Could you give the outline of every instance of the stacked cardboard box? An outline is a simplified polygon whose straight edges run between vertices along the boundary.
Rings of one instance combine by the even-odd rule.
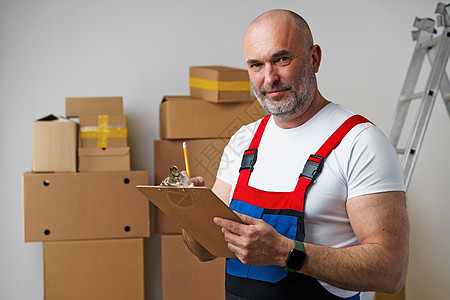
[[[80,128],[80,143],[81,147],[78,149],[79,169],[80,172],[102,171],[130,171],[130,155],[129,148],[127,144],[127,135],[126,118],[123,114],[123,108],[122,97],[97,98],[66,98],[66,113],[67,117],[78,117]]]
[[[191,91],[190,96],[164,96],[160,105],[160,140],[154,140],[154,171],[155,185],[159,185],[169,173],[169,169],[173,164],[183,171],[185,167],[182,144],[186,141],[191,176],[201,176],[205,178],[206,186],[211,188],[214,184],[223,150],[230,138],[242,125],[250,123],[263,117],[265,113],[255,98],[250,96],[250,84],[246,70],[220,66],[197,66],[190,68],[189,82]],[[161,249],[162,291],[163,299],[224,299],[224,259],[218,259],[213,262],[201,263],[189,251],[183,243],[181,235],[181,228],[172,220],[155,207],[155,231],[161,234]],[[183,257],[184,261],[189,261],[190,271],[182,272],[172,262],[178,257]],[[177,282],[178,288],[174,290],[170,279]],[[192,277],[192,269],[198,277]]]
[[[144,299],[145,286],[143,276],[144,261],[143,251],[145,238],[150,236],[149,201],[134,188],[140,184],[148,184],[148,170],[130,170],[130,158],[127,137],[126,119],[123,113],[122,97],[110,97],[108,98],[66,98],[66,118],[58,118],[51,115],[33,122],[33,153],[32,172],[23,173],[24,229],[24,242],[42,241],[44,248],[44,273],[45,299]],[[79,118],[79,123],[70,118]]]

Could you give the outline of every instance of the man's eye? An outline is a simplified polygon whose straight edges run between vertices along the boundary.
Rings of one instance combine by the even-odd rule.
[[[277,64],[284,65],[288,65],[292,60],[291,58],[287,57],[280,57],[276,62]]]
[[[257,70],[261,68],[262,66],[262,64],[260,63],[252,63],[254,64],[250,64],[250,68],[254,70]]]

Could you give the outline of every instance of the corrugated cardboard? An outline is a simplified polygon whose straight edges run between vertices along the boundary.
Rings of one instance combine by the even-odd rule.
[[[160,105],[160,139],[186,139],[209,138],[230,138],[242,125],[250,123],[263,117],[266,113],[257,100],[251,102],[233,103],[224,103],[218,104],[196,99],[186,96],[165,96]]]
[[[188,249],[182,239],[181,235],[161,235],[161,260],[162,300],[176,300],[181,299],[185,300],[212,299],[218,300],[225,299],[225,259],[219,258],[209,262],[200,262]]]
[[[69,120],[62,118],[58,118],[52,115],[48,116],[33,122],[32,172],[76,172],[76,167],[77,129],[77,124]]]
[[[149,207],[148,200],[136,189],[136,185],[148,184],[148,172],[144,170],[121,172],[62,173],[24,173],[23,180],[24,230],[24,242],[59,240],[74,240],[137,237],[146,237],[150,236]]]
[[[123,115],[123,97],[65,97],[65,108],[67,117],[76,117],[88,115]]]
[[[123,147],[121,148],[78,148],[79,170],[81,172],[91,172],[114,171],[130,171],[130,156],[129,147]]]
[[[194,98],[198,98],[214,102],[245,102],[252,101],[250,97],[250,84],[248,72],[247,70],[223,66],[191,66],[189,74],[190,80],[190,95]]]
[[[97,300],[101,299],[116,300],[144,300],[144,239],[118,239],[112,240],[75,241],[67,242],[43,242],[44,266],[44,296],[46,300]]]
[[[227,144],[229,139],[200,139],[198,140],[186,140],[191,176],[202,176],[205,180],[206,186],[211,189],[215,181],[223,150]],[[154,140],[154,185],[158,185],[168,176],[171,165],[176,165],[181,170],[185,170],[185,165],[182,146],[183,141],[175,140]],[[155,231],[159,233],[181,233],[180,227],[157,208],[155,206]]]
[[[83,115],[79,117],[80,131],[80,144],[81,148],[95,148],[124,147],[128,146],[127,141],[127,133],[126,116],[122,115],[115,116],[113,115],[103,115],[95,116]],[[101,124],[103,120],[105,120],[105,124]]]

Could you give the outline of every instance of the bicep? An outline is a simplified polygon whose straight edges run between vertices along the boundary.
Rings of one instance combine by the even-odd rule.
[[[212,190],[221,200],[223,202],[228,206],[229,206],[230,195],[232,188],[232,186],[226,182],[222,180],[217,178],[212,189]]]
[[[394,191],[358,196],[347,200],[347,211],[351,225],[360,244],[378,244],[390,250],[397,250],[402,251],[407,250],[409,237],[409,222],[406,207],[406,201],[404,192],[398,191]]]

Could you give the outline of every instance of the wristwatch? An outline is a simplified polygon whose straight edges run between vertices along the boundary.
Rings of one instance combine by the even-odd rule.
[[[296,272],[300,270],[301,269],[306,257],[306,253],[304,249],[304,246],[302,242],[297,240],[294,240],[295,244],[294,248],[290,250],[288,257],[286,260],[286,265],[285,270],[291,272]]]

